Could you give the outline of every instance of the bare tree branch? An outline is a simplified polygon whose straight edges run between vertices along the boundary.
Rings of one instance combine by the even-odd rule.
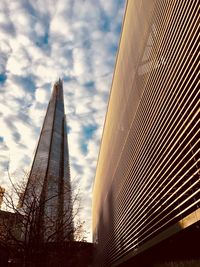
[[[23,252],[25,259],[35,253],[36,246],[45,242],[53,242],[56,240],[60,242],[70,239],[70,236],[74,235],[74,238],[79,241],[85,241],[87,234],[84,227],[84,222],[77,219],[81,209],[80,190],[73,189],[73,193],[68,184],[63,184],[63,188],[62,192],[58,192],[46,199],[42,199],[38,194],[35,185],[27,188],[26,184],[28,173],[19,183],[14,183],[8,169],[8,176],[12,189],[4,195],[4,205],[6,206],[7,214],[11,215],[2,220],[0,217],[0,244],[14,248],[17,251]],[[46,211],[44,207],[51,205],[51,201],[55,198],[61,197],[59,194],[66,194],[70,196],[70,204],[66,204],[65,209],[61,214],[63,215],[56,219],[50,216]],[[15,203],[17,199],[21,200],[26,189],[26,196],[23,196],[23,202],[19,204]],[[45,240],[40,238],[41,232],[46,236]],[[43,229],[43,221],[48,222]],[[76,221],[75,225],[72,224]]]

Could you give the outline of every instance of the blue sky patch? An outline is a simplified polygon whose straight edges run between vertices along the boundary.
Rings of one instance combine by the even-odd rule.
[[[40,36],[36,42],[36,44],[38,47],[42,47],[48,45],[49,41],[49,34],[47,31],[41,38]]]
[[[95,88],[95,84],[94,81],[90,81],[84,84],[86,88],[87,87],[89,89],[94,89]]]
[[[67,133],[68,135],[71,131],[71,127],[67,125]]]
[[[47,45],[49,40],[49,33],[47,31],[43,37],[43,44]]]
[[[4,83],[6,81],[7,77],[5,73],[1,73],[0,76],[0,83]]]
[[[80,145],[80,148],[83,154],[86,155],[88,151],[88,145],[84,142],[83,141]]]
[[[15,83],[24,88],[26,90],[24,91],[31,92],[35,92],[36,86],[35,88],[34,77],[30,76],[22,77],[24,76],[13,75]]]
[[[83,127],[83,137],[86,139],[91,139],[93,136],[98,127],[96,126],[98,125],[91,125],[93,124]]]
[[[107,32],[110,31],[110,20],[106,17],[104,17],[101,23],[101,29],[103,32]]]

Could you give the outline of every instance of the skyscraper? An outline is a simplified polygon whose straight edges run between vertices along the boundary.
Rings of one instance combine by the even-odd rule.
[[[96,260],[97,266],[133,266],[137,267],[164,266],[200,266],[199,249],[196,245],[200,236],[200,197],[199,132],[198,52],[198,1],[128,0],[127,2],[119,48],[114,72],[112,86],[97,166],[93,194],[93,238],[97,246]]]
[[[68,240],[73,238],[73,227],[72,216],[71,197],[70,176],[69,161],[68,146],[66,122],[64,111],[63,86],[62,82],[59,78],[59,81],[55,83],[42,128],[30,173],[23,201],[28,209],[34,205],[33,203],[37,202],[37,211],[35,214],[36,220],[40,227],[40,237],[47,240],[52,236],[51,240]]]

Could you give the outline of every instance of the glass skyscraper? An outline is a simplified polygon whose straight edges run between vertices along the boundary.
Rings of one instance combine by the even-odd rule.
[[[63,88],[62,82],[59,78],[59,81],[55,83],[42,128],[30,173],[23,201],[28,209],[36,202],[37,210],[35,216],[40,228],[41,235],[44,240],[48,240],[50,235],[52,235],[51,241],[60,240],[68,240],[73,239],[73,229],[72,214],[71,197],[70,174],[69,163],[68,144],[66,122],[64,111]]]

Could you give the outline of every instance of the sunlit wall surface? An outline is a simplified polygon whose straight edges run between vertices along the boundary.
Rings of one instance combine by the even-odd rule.
[[[198,23],[198,1],[128,0],[126,8],[124,22],[114,74],[109,103],[97,167],[93,193],[93,238],[97,245],[97,262],[102,266],[116,265],[137,254],[163,239],[200,220],[200,209],[199,146],[198,101],[197,81],[198,43],[197,33]]]
[[[57,230],[59,224],[64,228],[64,221],[69,216],[69,227],[72,219],[71,208],[71,198],[70,177],[69,164],[68,145],[66,123],[64,112],[63,87],[61,79],[54,86],[52,96],[49,103],[44,121],[35,155],[32,166],[25,194],[25,200],[27,197],[31,201],[38,199],[45,203],[42,211],[40,215],[43,222],[43,227],[42,232],[44,236],[48,237],[51,233],[56,232],[60,233],[62,232]]]

